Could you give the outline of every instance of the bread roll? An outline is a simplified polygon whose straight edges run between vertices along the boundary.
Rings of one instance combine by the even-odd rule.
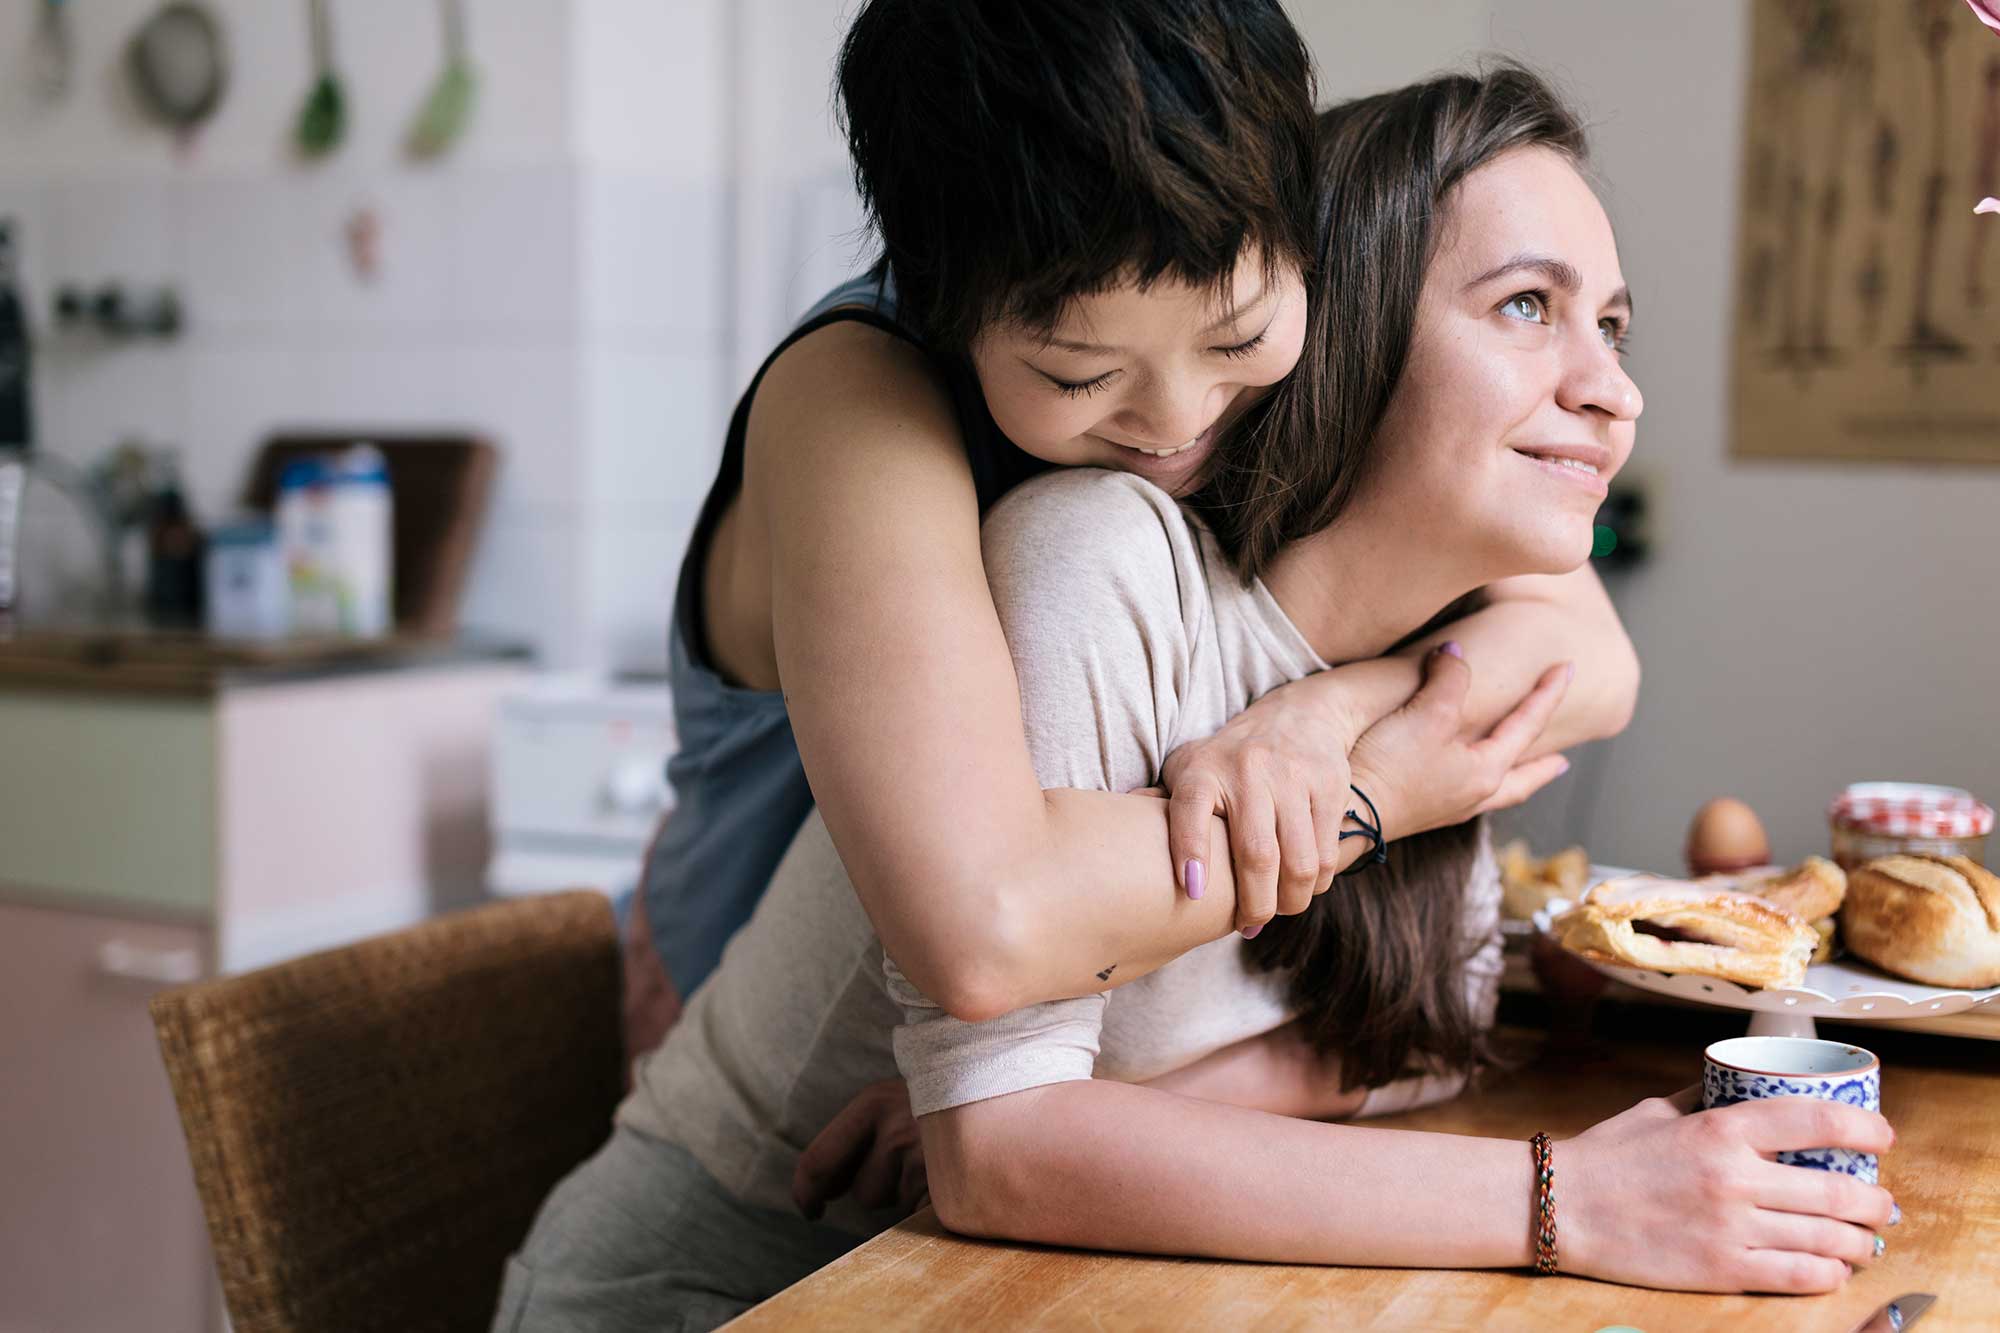
[[[2000,986],[2000,878],[1967,858],[1901,854],[1869,862],[1851,871],[1839,922],[1846,949],[1888,971],[1930,985],[1969,988]]]

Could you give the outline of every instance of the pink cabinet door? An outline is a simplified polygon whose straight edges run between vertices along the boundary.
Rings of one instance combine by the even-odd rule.
[[[211,959],[203,929],[0,902],[0,1328],[85,1333],[113,1329],[147,1329],[170,1333],[207,1333],[214,1325],[210,1304],[212,1263],[183,1138],[145,1003],[168,982],[206,974]]]

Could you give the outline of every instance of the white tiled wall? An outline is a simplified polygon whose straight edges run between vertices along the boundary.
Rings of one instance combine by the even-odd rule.
[[[201,515],[228,511],[257,442],[284,427],[469,428],[503,449],[502,473],[464,614],[468,625],[528,636],[552,665],[658,666],[663,659],[668,586],[720,444],[732,382],[726,347],[731,286],[725,0],[468,0],[469,36],[481,87],[470,133],[444,162],[411,163],[400,140],[441,60],[436,6],[405,0],[337,0],[334,49],[352,119],[347,143],[328,161],[308,166],[291,157],[286,136],[310,82],[305,4],[219,0],[231,48],[232,86],[218,115],[186,144],[142,122],[130,107],[117,63],[125,40],[155,0],[95,0],[68,7],[79,58],[69,95],[53,107],[37,101],[10,68],[0,72],[0,215],[16,218],[41,330],[37,408],[46,447],[84,463],[131,435],[178,446]],[[113,346],[47,329],[47,301],[60,281],[178,287],[190,325],[173,343]],[[346,224],[364,207],[381,219],[380,273],[363,282],[349,263]],[[13,4],[0,13],[0,62],[23,57],[38,5]]]

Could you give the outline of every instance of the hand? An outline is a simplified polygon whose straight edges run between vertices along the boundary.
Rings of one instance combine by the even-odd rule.
[[[1570,663],[1553,665],[1521,700],[1482,740],[1462,740],[1462,710],[1471,678],[1467,663],[1444,646],[1425,655],[1423,685],[1402,707],[1365,731],[1351,752],[1356,784],[1371,797],[1381,814],[1386,837],[1396,838],[1460,823],[1478,814],[1518,804],[1569,769],[1568,761],[1558,753],[1523,762],[1521,757],[1540,734],[1566,693],[1571,675]]]
[[[1880,1154],[1893,1147],[1894,1131],[1880,1114],[1832,1101],[1787,1096],[1697,1112],[1701,1090],[1694,1086],[1669,1099],[1652,1098],[1553,1147],[1559,1263],[1564,1270],[1627,1284],[1675,1290],[1801,1294],[1831,1291],[1842,1285],[1852,1270],[1875,1262],[1874,1236],[1888,1226],[1894,1204],[1888,1191],[1845,1175],[1777,1163],[1771,1156],[1780,1151],[1829,1146]]]
[[[792,1190],[794,1202],[804,1216],[817,1220],[829,1202],[851,1192],[863,1208],[878,1209],[894,1204],[909,1214],[928,1200],[923,1148],[904,1081],[892,1078],[865,1087],[806,1147],[795,1168]]]
[[[1236,925],[1248,937],[1275,915],[1297,915],[1330,886],[1338,865],[1338,832],[1351,801],[1348,753],[1356,737],[1347,720],[1322,706],[1300,702],[1283,687],[1272,691],[1206,739],[1185,743],[1168,756],[1160,777],[1169,794],[1169,851],[1184,891],[1200,898],[1210,856],[1211,816],[1227,819],[1237,902]]]

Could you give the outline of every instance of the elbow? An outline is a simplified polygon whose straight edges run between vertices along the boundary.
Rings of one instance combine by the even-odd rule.
[[[1035,1241],[1027,1220],[1033,1213],[1024,1188],[1034,1173],[1025,1169],[1018,1145],[1012,1147],[992,1101],[953,1108],[925,1118],[924,1146],[930,1201],[943,1227],[957,1234],[984,1239]]]
[[[952,1018],[969,1023],[987,1022],[1050,996],[1035,994],[1028,963],[1038,954],[1029,944],[1021,910],[989,876],[955,886],[945,885],[937,900],[958,905],[929,931],[904,931],[895,958],[910,983]]]

